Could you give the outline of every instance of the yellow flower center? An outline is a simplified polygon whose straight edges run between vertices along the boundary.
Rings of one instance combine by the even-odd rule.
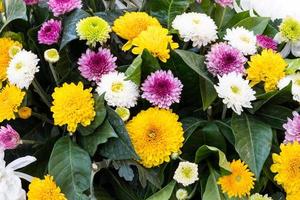
[[[242,178],[240,175],[239,175],[235,177],[235,180],[238,182],[240,182]]]
[[[250,43],[250,41],[249,37],[248,37],[244,35],[243,34],[240,38],[243,42],[248,43]]]
[[[300,79],[297,79],[297,81],[296,79],[294,83],[299,86],[300,86]]]
[[[195,24],[200,24],[200,20],[198,19],[194,19],[191,21]]]
[[[231,91],[236,94],[239,94],[240,92],[240,90],[238,86],[233,85],[232,87],[231,85]]]
[[[18,62],[15,67],[17,68],[15,69],[19,69],[18,70],[22,68],[23,67],[23,63],[22,62]]]
[[[182,168],[182,174],[183,174],[185,178],[191,178],[192,174],[192,169],[189,167],[184,167],[186,168]]]
[[[112,84],[112,88],[111,88],[113,92],[117,92],[115,93],[121,92],[124,88],[124,84],[121,82],[115,82]]]

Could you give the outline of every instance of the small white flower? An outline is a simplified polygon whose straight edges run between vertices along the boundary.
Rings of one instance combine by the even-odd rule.
[[[288,75],[280,80],[277,85],[280,90],[281,90],[290,84],[291,81],[292,83],[292,85],[291,92],[293,96],[293,100],[300,102],[300,73],[295,73],[297,74]]]
[[[186,161],[182,162],[180,162],[178,167],[175,172],[174,177],[173,177],[175,181],[183,185],[183,186],[187,186],[192,184],[198,180],[198,166],[197,164]]]
[[[218,40],[217,31],[217,27],[215,23],[208,15],[200,13],[196,13],[192,12],[190,13],[184,13],[181,15],[176,16],[176,17],[172,23],[172,27],[177,30],[178,30],[180,35],[183,39],[186,42],[191,41],[193,42],[193,46],[195,47],[202,48],[200,47],[205,46],[209,43],[214,42],[217,38]]]
[[[217,92],[219,97],[223,99],[223,103],[228,107],[226,108],[231,108],[234,112],[240,115],[243,110],[243,106],[245,108],[252,108],[251,101],[255,100],[257,98],[253,95],[255,95],[255,91],[249,86],[249,82],[248,80],[244,80],[241,74],[238,74],[234,72],[233,72],[220,77],[221,76],[218,77],[219,81],[218,85],[215,88]]]
[[[25,88],[28,89],[34,78],[36,73],[40,70],[38,64],[39,60],[37,56],[33,53],[29,51],[23,50],[20,51],[20,52],[15,55],[12,59],[9,64],[9,66],[7,69],[7,77],[10,83],[14,84],[21,89]]]
[[[46,61],[50,63],[54,63],[58,62],[60,58],[59,53],[56,49],[52,48],[53,49],[49,49],[44,52],[44,57]]]
[[[178,189],[176,192],[176,198],[179,200],[186,200],[188,197],[188,192],[184,189],[180,188],[182,189]]]
[[[250,200],[274,200],[266,194],[265,196],[264,194],[264,196],[257,193],[253,194],[252,194],[249,199]]]
[[[252,55],[256,53],[257,52],[256,41],[256,37],[253,32],[254,31],[250,31],[242,27],[236,27],[238,28],[227,29],[226,31],[226,35],[224,36],[224,40],[228,41],[229,44],[234,47],[241,51],[244,55]]]
[[[139,96],[139,92],[138,87],[135,83],[129,80],[126,80],[126,77],[124,73],[112,72],[107,74],[103,75],[100,81],[96,90],[99,95],[101,95],[105,92],[104,97],[107,102],[109,106],[123,107],[128,108],[133,107],[137,104],[137,100]]]

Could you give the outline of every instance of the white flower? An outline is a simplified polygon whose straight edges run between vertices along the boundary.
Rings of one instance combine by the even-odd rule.
[[[252,195],[251,195],[249,200],[272,200],[272,199],[270,196],[269,198],[267,194],[265,195],[264,196],[257,193],[256,193]]]
[[[255,100],[257,98],[253,95],[255,95],[255,91],[249,86],[249,82],[248,80],[244,80],[241,74],[238,74],[234,72],[233,72],[220,77],[221,76],[218,77],[219,81],[218,86],[214,86],[217,92],[219,97],[223,99],[223,103],[228,107],[226,108],[231,108],[234,112],[240,115],[243,110],[243,107],[248,108],[252,108],[251,101]]]
[[[198,47],[199,48],[203,46],[206,46],[208,43],[213,42],[218,38],[217,33],[217,27],[214,21],[208,16],[206,14],[198,13],[190,12],[192,13],[184,13],[181,15],[177,15],[173,22],[172,23],[172,27],[177,30],[178,30],[180,35],[183,39],[185,42],[192,41],[194,47]]]
[[[238,28],[227,29],[226,31],[226,35],[224,36],[224,40],[228,41],[229,44],[234,47],[241,51],[244,55],[252,55],[256,53],[257,52],[256,41],[256,37],[253,32],[254,31],[250,31],[242,27],[236,27]]]
[[[40,70],[38,64],[39,60],[37,56],[33,53],[29,51],[23,50],[22,50],[14,56],[10,62],[7,71],[7,77],[10,83],[14,84],[21,89],[25,88],[28,89],[34,78],[36,73]]]
[[[126,80],[126,77],[124,73],[112,72],[107,74],[103,75],[100,81],[96,90],[99,95],[101,95],[105,92],[104,97],[107,102],[109,106],[123,107],[128,108],[133,107],[137,104],[137,100],[139,96],[139,92],[138,87],[135,83],[129,80]]]
[[[182,162],[180,162],[178,167],[175,172],[173,179],[177,182],[183,185],[183,186],[187,186],[192,184],[198,180],[198,166],[197,164],[186,161]]]
[[[59,61],[60,57],[59,53],[56,49],[52,48],[53,49],[49,49],[44,52],[44,57],[47,62],[51,63],[55,63]]]
[[[188,197],[188,192],[184,189],[180,188],[182,189],[178,189],[176,192],[176,198],[179,200],[186,200]]]
[[[281,90],[290,84],[291,81],[292,83],[292,85],[291,92],[295,101],[300,102],[300,73],[295,73],[297,74],[288,75],[280,80],[277,85],[280,90]]]

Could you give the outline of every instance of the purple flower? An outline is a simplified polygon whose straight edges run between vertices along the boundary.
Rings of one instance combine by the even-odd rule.
[[[80,57],[78,62],[80,71],[82,76],[90,81],[96,81],[96,82],[100,81],[102,75],[115,71],[116,65],[115,61],[118,59],[112,55],[109,49],[103,48],[99,48],[97,52],[87,49],[86,53],[84,54]]]
[[[25,4],[28,5],[34,5],[39,3],[39,0],[24,0]]]
[[[266,49],[270,49],[277,50],[277,42],[275,41],[271,38],[267,36],[263,35],[257,35],[256,37],[257,41],[257,45],[262,48]]]
[[[81,0],[49,0],[48,4],[50,9],[56,17],[72,11],[73,10],[77,8],[81,8],[82,7],[82,3]]]
[[[146,99],[155,106],[157,106],[161,108],[169,108],[174,102],[179,103],[180,99],[181,91],[182,93],[183,86],[180,80],[174,76],[170,70],[166,71],[158,70],[147,77],[141,88],[143,92],[142,97]]]
[[[211,51],[206,55],[206,64],[209,72],[215,76],[218,76],[216,75],[222,76],[231,72],[242,73],[245,71],[244,66],[247,60],[239,50],[225,43],[220,43],[216,44],[211,47]]]
[[[7,127],[1,126],[0,129],[0,149],[4,150],[9,149],[15,149],[20,143],[20,137],[18,133],[9,125],[5,126]]]
[[[288,122],[287,123],[283,125],[283,127],[286,131],[285,132],[285,139],[284,143],[293,142],[291,143],[298,141],[296,142],[300,142],[300,118],[299,114],[295,111],[293,113],[293,119],[288,118]]]
[[[38,40],[40,44],[43,44],[50,45],[58,43],[62,29],[61,25],[62,27],[61,21],[60,21],[52,19],[43,23],[41,28],[38,32]]]
[[[215,0],[216,3],[223,7],[233,7],[233,0]]]

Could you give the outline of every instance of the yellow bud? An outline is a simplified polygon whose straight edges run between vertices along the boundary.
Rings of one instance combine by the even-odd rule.
[[[44,57],[47,62],[52,63],[56,63],[60,58],[59,53],[56,49],[52,48],[53,49],[49,49],[44,52]]]
[[[31,117],[32,113],[32,109],[28,107],[23,107],[19,109],[18,114],[21,119],[27,119]]]
[[[128,120],[130,116],[130,112],[129,109],[122,107],[117,107],[115,111],[116,111],[116,112],[120,117],[123,121],[127,121]]]
[[[11,46],[9,50],[9,56],[12,58],[23,49],[19,46]]]

